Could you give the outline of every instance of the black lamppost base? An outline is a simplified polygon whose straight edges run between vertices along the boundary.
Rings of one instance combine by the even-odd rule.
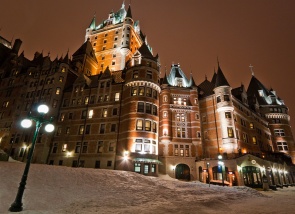
[[[12,203],[10,208],[9,209],[10,212],[19,212],[23,210],[22,203],[20,204],[13,202],[15,203]]]

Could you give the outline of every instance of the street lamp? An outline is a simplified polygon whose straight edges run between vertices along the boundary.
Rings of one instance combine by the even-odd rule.
[[[209,162],[207,162],[207,172],[208,176],[209,188],[210,186],[210,180],[209,167]]]
[[[40,129],[43,124],[47,124],[45,127],[45,131],[50,132],[54,131],[54,127],[51,123],[52,121],[52,117],[50,120],[46,120],[44,117],[46,113],[48,113],[49,109],[47,105],[42,104],[38,107],[37,111],[39,112],[39,116],[35,117],[34,116],[30,116],[26,119],[22,120],[21,125],[24,128],[30,128],[34,120],[36,124],[34,135],[32,141],[32,145],[30,150],[29,151],[26,164],[21,180],[15,200],[11,205],[9,209],[9,211],[14,212],[19,212],[23,210],[22,203],[22,198],[24,191],[26,183],[33,154],[37,137]]]
[[[224,170],[223,171],[224,166],[224,162],[222,160],[222,155],[218,155],[218,161],[219,159],[218,164],[221,168],[222,182],[222,186],[224,186],[224,174],[223,176]]]

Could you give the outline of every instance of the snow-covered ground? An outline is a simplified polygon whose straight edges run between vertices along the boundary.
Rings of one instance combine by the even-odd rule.
[[[53,166],[32,164],[30,170],[23,199],[23,205],[24,209],[21,213],[30,214],[77,213],[81,214],[100,213],[144,214],[147,213],[159,214],[170,213],[181,213],[185,214],[194,213],[202,214],[211,213],[225,213],[229,214],[256,213],[294,213],[295,207],[295,187],[284,188],[277,191],[257,191],[253,189],[245,187],[230,187],[212,186],[198,182],[188,182],[178,181],[170,178],[166,175],[158,178],[145,176],[130,172],[98,169],[74,168],[59,166]],[[25,165],[22,163],[0,162],[0,214],[9,213],[8,210],[15,198],[17,190]]]

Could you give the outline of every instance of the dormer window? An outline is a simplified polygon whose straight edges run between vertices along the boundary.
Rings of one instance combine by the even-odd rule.
[[[133,74],[133,78],[136,79],[139,77],[138,72],[139,71],[134,71]]]
[[[183,87],[183,83],[182,79],[177,79],[177,86],[179,87]]]
[[[263,94],[263,90],[258,90],[259,96],[262,97],[263,97],[264,93]]]

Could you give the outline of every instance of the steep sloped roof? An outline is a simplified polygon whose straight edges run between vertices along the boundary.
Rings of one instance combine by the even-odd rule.
[[[131,8],[130,4],[127,11],[127,13],[126,17],[131,18],[132,18]]]
[[[138,50],[140,53],[144,58],[148,58],[154,60],[155,60],[155,58],[152,54],[148,47],[144,42]]]
[[[213,90],[215,87],[214,83],[211,83],[211,82],[207,80],[207,77],[203,82],[198,85],[198,86],[203,92],[202,96],[208,96],[213,94],[214,92]]]
[[[278,98],[276,94],[272,91],[269,91],[253,74],[247,90],[247,95],[250,97],[256,97],[259,104],[262,105],[284,105],[283,101]]]
[[[96,62],[97,62],[97,60],[95,56],[91,42],[88,39],[73,55],[73,57],[86,54],[86,55],[90,57]]]
[[[224,86],[230,86],[221,69],[219,65],[218,66],[218,70],[216,76],[216,78],[215,87]]]

